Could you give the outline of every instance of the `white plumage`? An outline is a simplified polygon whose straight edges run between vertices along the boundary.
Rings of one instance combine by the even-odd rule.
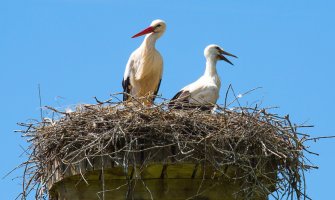
[[[219,97],[219,93],[221,85],[221,81],[216,69],[216,64],[218,60],[224,60],[229,63],[232,64],[224,55],[232,56],[238,58],[230,53],[225,52],[222,48],[217,45],[211,45],[205,47],[204,54],[206,58],[206,66],[204,74],[196,81],[186,86],[179,91],[172,99],[168,107],[177,108],[181,108],[200,107],[205,110],[212,108],[217,101]],[[185,105],[183,106],[179,103],[184,103]]]
[[[155,47],[156,40],[164,33],[166,29],[166,23],[162,20],[154,20],[149,27],[135,35],[133,37],[137,37],[142,35],[147,34],[140,47],[135,50],[130,56],[125,70],[123,79],[122,84],[124,91],[123,99],[124,101],[129,99],[129,94],[134,97],[149,97],[142,99],[142,102],[146,104],[151,104],[154,100],[159,88],[162,77],[163,69],[163,61],[162,57]]]

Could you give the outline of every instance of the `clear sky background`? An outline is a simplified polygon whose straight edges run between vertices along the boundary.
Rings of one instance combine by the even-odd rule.
[[[1,178],[12,169],[26,159],[21,147],[27,147],[27,142],[12,130],[19,129],[15,122],[24,122],[29,119],[39,119],[39,103],[37,85],[41,85],[43,105],[66,107],[81,103],[94,103],[93,96],[103,99],[108,99],[110,94],[122,91],[121,82],[126,63],[131,52],[140,45],[144,37],[132,39],[130,37],[150,24],[153,19],[161,18],[167,22],[167,31],[157,43],[157,48],[164,57],[164,73],[160,93],[163,97],[170,98],[185,85],[195,80],[203,73],[205,61],[203,55],[203,50],[207,44],[216,43],[240,58],[231,60],[235,66],[222,62],[218,63],[218,71],[222,80],[221,97],[218,103],[223,103],[225,90],[231,83],[238,94],[261,85],[262,89],[242,98],[243,103],[261,101],[263,106],[280,106],[275,112],[284,115],[289,113],[293,122],[313,124],[316,128],[302,130],[313,136],[335,135],[334,117],[335,55],[335,1],[319,0],[255,0],[251,1],[233,0],[226,1],[220,0],[167,0],[116,1],[108,0],[1,0],[0,5],[0,85],[1,97],[0,132],[1,136],[0,147],[1,156],[0,173]],[[308,157],[321,169],[307,172],[307,192],[314,200],[334,199],[335,159],[334,140],[323,140],[316,143],[310,143],[310,150],[320,153],[320,157],[312,156]],[[20,179],[12,179],[23,174],[20,169],[4,179],[0,179],[0,200],[14,199],[21,191]]]

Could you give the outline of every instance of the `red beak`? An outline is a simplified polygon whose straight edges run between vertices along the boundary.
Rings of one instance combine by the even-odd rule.
[[[149,33],[154,32],[154,28],[150,26],[149,27],[136,34],[133,36],[131,37],[133,38],[141,36]]]

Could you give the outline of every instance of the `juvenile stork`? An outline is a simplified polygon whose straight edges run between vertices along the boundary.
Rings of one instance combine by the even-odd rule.
[[[211,110],[219,97],[219,93],[221,85],[221,81],[216,69],[216,64],[218,60],[223,60],[227,62],[232,65],[234,64],[228,60],[225,56],[231,56],[237,58],[235,55],[225,52],[222,48],[217,45],[212,44],[207,46],[204,51],[204,55],[206,59],[206,66],[204,74],[196,81],[186,86],[179,91],[171,100],[169,104],[170,108],[178,109],[182,109],[199,108],[202,110]]]
[[[131,37],[133,38],[144,35],[146,35],[145,38],[139,48],[138,48],[130,55],[124,74],[122,82],[123,90],[124,91],[123,98],[124,102],[130,98],[129,94],[134,97],[142,97],[141,102],[147,105],[151,105],[153,102],[158,92],[160,85],[162,77],[163,67],[163,61],[162,57],[155,47],[156,40],[162,36],[166,29],[166,23],[162,20],[158,19],[153,21],[149,27]]]

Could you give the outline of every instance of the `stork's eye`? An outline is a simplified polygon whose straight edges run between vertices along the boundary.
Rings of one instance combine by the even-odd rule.
[[[159,24],[155,27],[157,28],[161,26],[161,24]]]

